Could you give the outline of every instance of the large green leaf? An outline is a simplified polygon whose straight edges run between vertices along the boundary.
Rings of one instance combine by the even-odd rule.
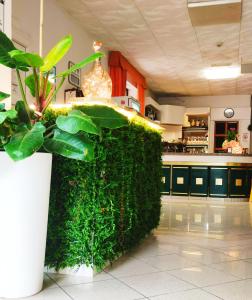
[[[15,106],[15,110],[17,111],[18,121],[21,123],[30,124],[30,119],[28,114],[26,110],[24,102],[21,100],[17,101],[17,102]],[[31,112],[30,110],[30,114],[32,114]]]
[[[10,97],[10,95],[6,93],[2,92],[0,92],[0,101],[1,101],[9,97]]]
[[[101,131],[99,127],[94,123],[90,117],[86,115],[82,112],[78,110],[73,110],[67,115],[69,116],[59,116],[56,121],[57,126],[62,130],[72,134],[76,134],[80,131],[82,131],[93,134],[100,135]]]
[[[124,116],[110,107],[101,105],[86,105],[81,107],[81,111],[92,118],[92,119],[98,126],[111,129],[119,128],[125,126],[129,125],[128,119]]]
[[[17,111],[12,109],[13,110],[9,110],[4,112],[0,112],[0,124],[2,124],[7,118],[11,119],[15,119],[17,116]]]
[[[31,74],[25,78],[25,83],[26,85],[29,89],[32,96],[35,97],[35,78],[34,74]]]
[[[9,54],[9,52],[13,50],[17,50],[14,45],[12,41],[7,37],[7,35],[0,30],[0,64],[4,65],[10,68],[16,68],[23,71],[28,71],[28,68],[20,63],[15,61]]]
[[[15,68],[15,62],[10,56],[8,52],[16,49],[14,45],[11,40],[7,37],[7,35],[0,30],[0,63],[6,66],[11,68]]]
[[[0,103],[0,111],[6,110],[5,109],[5,104],[4,103]]]
[[[42,123],[38,122],[30,130],[24,125],[19,127],[19,128],[16,133],[12,136],[9,143],[4,146],[5,151],[6,151],[11,158],[15,161],[21,160],[26,158],[30,156],[38,150],[40,149],[43,144],[44,140],[43,134],[46,130]]]
[[[26,85],[29,89],[32,96],[35,97],[35,78],[34,74],[31,74],[25,78],[25,83]],[[47,97],[52,87],[52,85],[50,81],[48,79],[46,89],[46,94],[45,96]],[[38,79],[39,81],[39,78],[37,74]],[[44,80],[43,83],[44,85]],[[43,86],[42,87],[43,89]]]
[[[94,150],[93,143],[82,134],[73,135],[62,131],[57,128],[54,132],[54,137],[46,139],[44,143],[44,148],[49,152],[61,155],[62,156],[73,159],[85,161],[90,161],[94,159]]]
[[[65,77],[69,75],[79,69],[82,68],[88,64],[103,56],[104,56],[104,54],[100,52],[97,52],[86,58],[80,62],[74,65],[70,68],[69,69],[62,72],[57,75],[56,77]]]
[[[19,50],[13,50],[9,52],[9,55],[17,62],[24,66],[35,67],[33,68],[40,67],[44,64],[44,63],[43,59],[37,54],[33,53],[30,53]]]
[[[47,55],[44,59],[44,65],[40,68],[41,72],[47,72],[51,70],[65,55],[69,50],[72,44],[72,37],[71,35],[67,35],[56,44]]]

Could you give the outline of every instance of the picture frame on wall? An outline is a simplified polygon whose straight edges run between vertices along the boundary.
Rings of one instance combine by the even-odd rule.
[[[71,73],[68,77],[68,82],[72,85],[78,88],[80,88],[81,84],[81,69],[77,69],[75,72]],[[75,64],[71,61],[69,61],[68,64],[68,68],[70,68]]]

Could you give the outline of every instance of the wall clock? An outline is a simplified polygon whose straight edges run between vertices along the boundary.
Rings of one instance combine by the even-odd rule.
[[[234,110],[231,108],[226,108],[224,111],[224,116],[227,118],[232,118],[234,115]]]

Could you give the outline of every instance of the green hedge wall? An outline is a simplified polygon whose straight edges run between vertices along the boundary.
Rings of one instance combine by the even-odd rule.
[[[85,264],[101,269],[108,261],[112,261],[122,253],[132,248],[158,225],[160,214],[161,164],[161,138],[159,133],[138,121],[133,120],[129,126],[115,130],[103,130],[103,136],[101,140],[95,137],[96,144],[95,149],[96,159],[90,163],[72,160],[54,155],[53,162],[47,243],[46,258],[46,265],[56,269]],[[49,111],[46,116],[47,121],[51,121],[59,112]]]

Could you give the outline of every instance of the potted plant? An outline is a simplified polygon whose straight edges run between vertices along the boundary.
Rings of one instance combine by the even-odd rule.
[[[6,111],[4,104],[0,104],[0,216],[0,237],[1,241],[0,254],[0,297],[13,298],[29,296],[39,292],[42,288],[47,226],[52,156],[51,152],[70,158],[85,161],[91,161],[94,157],[94,146],[87,134],[101,135],[101,127],[116,128],[124,126],[129,122],[125,117],[109,107],[93,105],[88,108],[87,115],[77,109],[70,110],[68,115],[62,115],[58,117],[55,124],[47,124],[42,116],[58,92],[69,74],[102,57],[102,53],[96,53],[56,76],[61,80],[57,87],[53,86],[48,79],[50,70],[63,58],[72,45],[72,37],[68,35],[58,42],[44,59],[37,54],[24,52],[15,48],[12,42],[4,33],[0,31],[0,63],[5,66],[16,70],[19,87],[22,97],[16,104],[15,108]],[[30,109],[24,90],[25,83],[35,100],[35,110]],[[23,83],[19,72],[27,72],[32,71]],[[0,101],[10,97],[6,93],[0,92]]]
[[[226,153],[241,154],[242,152],[242,148],[239,142],[239,137],[237,133],[235,128],[230,128],[230,130],[228,130],[228,134],[227,138],[223,143],[222,148],[228,152]]]

